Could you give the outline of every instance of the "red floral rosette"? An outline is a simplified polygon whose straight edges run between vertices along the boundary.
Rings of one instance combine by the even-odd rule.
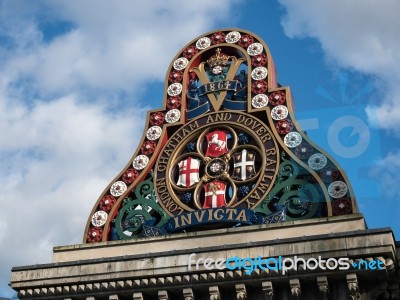
[[[102,211],[109,212],[113,206],[116,202],[116,199],[111,195],[106,195],[100,200],[100,204],[99,205]]]
[[[180,107],[181,98],[178,96],[172,96],[167,99],[167,108],[170,109],[176,109]]]
[[[267,83],[266,81],[258,80],[259,81],[254,81],[252,84],[252,92],[255,94],[262,94],[266,92],[267,90]]]
[[[269,96],[269,103],[274,106],[283,105],[286,101],[286,97],[284,92],[282,91],[278,91],[271,93]]]
[[[213,45],[218,44],[225,42],[225,40],[226,34],[222,32],[217,32],[213,34],[210,38],[211,42]]]
[[[102,240],[102,236],[103,232],[102,228],[98,227],[94,227],[90,228],[87,234],[87,241],[90,243],[96,242],[100,242]]]
[[[178,70],[174,70],[170,72],[169,77],[169,81],[172,83],[177,83],[182,81],[183,77],[183,72]]]
[[[251,59],[251,65],[254,67],[258,67],[265,66],[267,63],[267,56],[264,54],[258,54],[260,55],[253,56]]]
[[[329,166],[328,166],[321,170],[320,175],[322,179],[325,183],[329,183],[335,181],[339,178],[339,174],[340,174],[338,170],[333,168]]]
[[[347,198],[339,198],[341,199],[337,199],[332,202],[332,209],[333,215],[344,215],[351,214],[352,212],[352,203],[351,199]]]
[[[159,126],[163,124],[165,119],[164,113],[160,112],[155,112],[150,115],[150,124],[153,126]]]
[[[195,55],[197,54],[199,50],[194,46],[190,46],[183,51],[183,56],[189,60]]]
[[[141,147],[141,153],[147,156],[151,155],[154,151],[156,147],[156,142],[149,140],[147,141],[145,141]]]
[[[244,48],[246,48],[250,45],[254,43],[254,38],[252,36],[248,35],[242,35],[239,41],[238,40],[238,45]]]
[[[313,153],[313,147],[311,146],[307,143],[304,142],[297,147],[296,147],[295,151],[295,155],[299,158],[303,160],[304,159],[308,159]]]
[[[122,181],[124,182],[128,185],[134,182],[135,181],[139,174],[139,173],[136,169],[130,168],[123,173],[122,177]]]
[[[286,134],[292,131],[293,129],[293,124],[290,120],[284,119],[286,120],[281,120],[276,123],[276,129],[279,134]]]

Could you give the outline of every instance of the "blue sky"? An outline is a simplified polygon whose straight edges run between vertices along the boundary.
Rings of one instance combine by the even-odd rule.
[[[14,294],[7,286],[11,266],[51,262],[52,246],[80,243],[86,220],[93,205],[104,188],[124,166],[135,150],[141,136],[147,110],[161,107],[165,74],[172,59],[185,44],[205,32],[221,28],[239,27],[254,32],[266,42],[272,52],[280,84],[290,87],[295,99],[296,115],[313,140],[336,158],[347,172],[353,185],[359,206],[370,228],[392,227],[397,238],[400,234],[399,212],[400,130],[400,41],[398,37],[400,3],[395,0],[382,2],[359,0],[316,1],[277,0],[163,1],[120,1],[113,3],[104,0],[58,1],[0,0],[0,179],[1,183],[0,202],[3,208],[0,212],[0,297]]]

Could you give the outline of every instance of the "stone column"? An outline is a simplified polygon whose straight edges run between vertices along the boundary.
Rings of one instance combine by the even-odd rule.
[[[142,293],[134,293],[133,296],[133,298],[131,299],[136,300],[144,300],[143,295]]]
[[[169,300],[169,298],[167,290],[161,290],[159,291],[158,292],[158,299],[161,300]]]
[[[183,292],[184,300],[195,300],[193,292],[191,288],[186,288],[188,289],[184,289]]]
[[[247,300],[247,292],[245,284],[236,284],[235,289],[236,287],[236,296],[237,300]]]
[[[296,279],[290,279],[290,287],[291,291],[292,299],[300,299],[301,291],[300,283],[299,279],[295,278]]]
[[[219,291],[219,287],[217,286],[211,286],[209,289],[210,296],[210,300],[221,300],[221,296]]]

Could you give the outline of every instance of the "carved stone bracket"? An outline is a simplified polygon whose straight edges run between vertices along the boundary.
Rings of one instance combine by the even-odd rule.
[[[349,295],[352,300],[355,300],[360,299],[359,287],[356,273],[346,274],[346,279],[349,292]]]
[[[296,279],[290,279],[290,284],[291,294],[293,299],[299,299],[301,292],[300,282],[299,279],[295,278]]]
[[[221,300],[221,296],[219,291],[219,287],[217,286],[211,286],[209,289],[210,296],[210,300]]]
[[[159,291],[158,292],[158,299],[161,300],[169,300],[168,292],[165,290],[161,290]]]
[[[142,293],[134,293],[132,299],[135,300],[144,300],[143,295]]]
[[[245,284],[236,284],[235,289],[236,287],[236,296],[237,300],[247,300],[247,292]]]
[[[262,289],[266,300],[272,300],[274,295],[274,293],[273,286],[271,281],[265,281],[267,282],[262,282]]]
[[[317,282],[319,291],[322,296],[322,299],[328,299],[329,289],[329,285],[328,280],[326,276],[318,276],[317,278]]]
[[[185,288],[187,289],[183,289],[183,294],[184,300],[195,300],[194,296],[193,291],[191,288]]]

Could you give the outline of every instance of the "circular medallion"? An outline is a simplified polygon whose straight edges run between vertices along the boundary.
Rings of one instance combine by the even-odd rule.
[[[320,153],[314,153],[308,160],[308,165],[314,170],[320,170],[325,167],[327,163],[327,159],[326,156]]]
[[[250,45],[249,45],[247,49],[248,54],[251,56],[253,56],[261,54],[263,52],[263,48],[262,44],[258,43],[254,43]]]
[[[122,180],[127,184],[131,184],[135,181],[139,174],[140,173],[136,170],[132,168],[128,168],[123,174],[122,176]]]
[[[251,74],[252,79],[257,80],[261,80],[266,78],[268,73],[267,69],[264,67],[258,67],[254,69]]]
[[[328,187],[328,191],[329,195],[333,198],[340,198],[344,197],[347,193],[348,188],[347,187],[346,183],[345,183],[342,181],[333,181]]]
[[[141,153],[144,155],[148,156],[152,154],[153,154],[154,151],[156,147],[156,142],[149,140],[150,141],[145,141],[141,147]]]
[[[254,67],[258,67],[265,66],[267,63],[267,56],[264,54],[258,54],[260,55],[256,55],[251,58],[251,65]]]
[[[185,58],[190,59],[195,55],[198,53],[198,49],[194,46],[190,46],[184,50],[183,55]]]
[[[281,105],[274,107],[271,111],[271,115],[272,119],[276,120],[277,121],[284,119],[288,116],[288,110],[286,106]]]
[[[113,196],[109,195],[105,195],[105,196],[101,198],[99,205],[99,206],[103,211],[108,212],[110,211],[113,206],[116,202],[116,200]]]
[[[104,211],[96,211],[92,217],[91,221],[92,225],[96,227],[100,227],[104,225],[106,223],[108,216],[108,214]]]
[[[158,126],[163,124],[164,122],[164,114],[161,112],[155,112],[150,115],[150,119],[149,121],[151,125]]]
[[[180,104],[181,100],[179,96],[172,96],[167,99],[167,108],[170,109],[176,109],[180,107]]]
[[[211,44],[211,40],[207,37],[203,37],[199,39],[196,43],[196,49],[197,47],[200,51],[201,50],[208,48]]]
[[[147,165],[149,161],[149,158],[145,155],[139,155],[134,159],[132,164],[134,169],[139,170],[140,170],[144,169]]]
[[[352,203],[351,199],[347,198],[339,198],[341,199],[337,199],[332,202],[332,207],[333,215],[342,215],[351,214],[352,212]]]
[[[225,33],[221,32],[218,32],[214,33],[211,37],[211,42],[213,45],[223,43],[225,41],[225,37],[226,37]]]
[[[310,145],[306,143],[302,143],[302,144],[298,146],[295,150],[295,155],[299,158],[303,160],[304,159],[308,159],[313,153],[313,149]]]
[[[158,126],[152,126],[147,130],[146,135],[147,139],[152,140],[156,140],[160,137],[162,132],[162,128]]]
[[[174,123],[178,121],[179,121],[180,117],[180,111],[177,109],[171,109],[173,110],[169,110],[166,114],[165,119],[167,123]]]
[[[301,144],[302,140],[302,136],[297,132],[289,132],[284,138],[284,142],[286,146],[290,148],[294,148]]]
[[[113,183],[110,189],[110,192],[112,196],[117,197],[121,196],[127,189],[127,188],[126,184],[122,181],[117,181]]]
[[[293,129],[293,123],[289,120],[281,120],[277,122],[275,126],[278,133],[283,135],[288,133],[292,131]]]
[[[251,89],[253,93],[258,94],[262,94],[266,92],[267,90],[267,85],[266,81],[262,81],[260,80],[252,83]]]
[[[87,234],[87,240],[89,243],[100,242],[102,239],[102,235],[103,233],[102,228],[98,227],[93,227],[91,228],[90,228]]]
[[[181,70],[185,69],[189,62],[187,58],[183,57],[181,57],[176,60],[175,61],[173,64],[174,69],[177,70]]]
[[[225,41],[228,43],[234,43],[238,42],[241,37],[241,34],[240,33],[236,31],[231,31],[233,32],[229,32],[226,36]]]
[[[322,171],[321,169],[320,175],[323,181],[327,183],[332,182],[337,180],[339,176],[339,172],[338,170],[328,166],[329,167],[325,167]]]
[[[182,81],[183,77],[183,72],[181,71],[175,70],[177,71],[171,71],[169,75],[169,81],[172,83],[177,83]]]
[[[279,167],[279,148],[270,128],[254,116],[240,112],[227,112],[221,111],[201,116],[179,128],[169,139],[158,156],[156,165],[154,169],[154,179],[157,184],[155,188],[160,205],[172,216],[177,216],[185,212],[191,212],[203,209],[221,207],[240,207],[244,205],[250,209],[257,206],[265,197],[273,186],[273,182]]]
[[[182,85],[179,83],[174,83],[172,84],[168,87],[167,92],[169,96],[175,96],[179,95],[182,91]]]
[[[268,97],[264,94],[259,94],[255,96],[254,96],[252,100],[252,106],[255,108],[259,108],[266,107],[268,104]]]
[[[211,160],[206,167],[206,171],[209,176],[215,178],[217,178],[224,174],[228,169],[226,161],[222,160],[224,159],[217,158],[212,160]]]
[[[254,42],[254,38],[252,36],[248,35],[243,35],[239,41],[238,40],[238,45],[244,48],[248,47],[248,46]]]
[[[279,105],[283,105],[286,101],[285,93],[282,91],[278,91],[271,93],[269,96],[269,101],[271,104],[271,105],[275,106]]]

